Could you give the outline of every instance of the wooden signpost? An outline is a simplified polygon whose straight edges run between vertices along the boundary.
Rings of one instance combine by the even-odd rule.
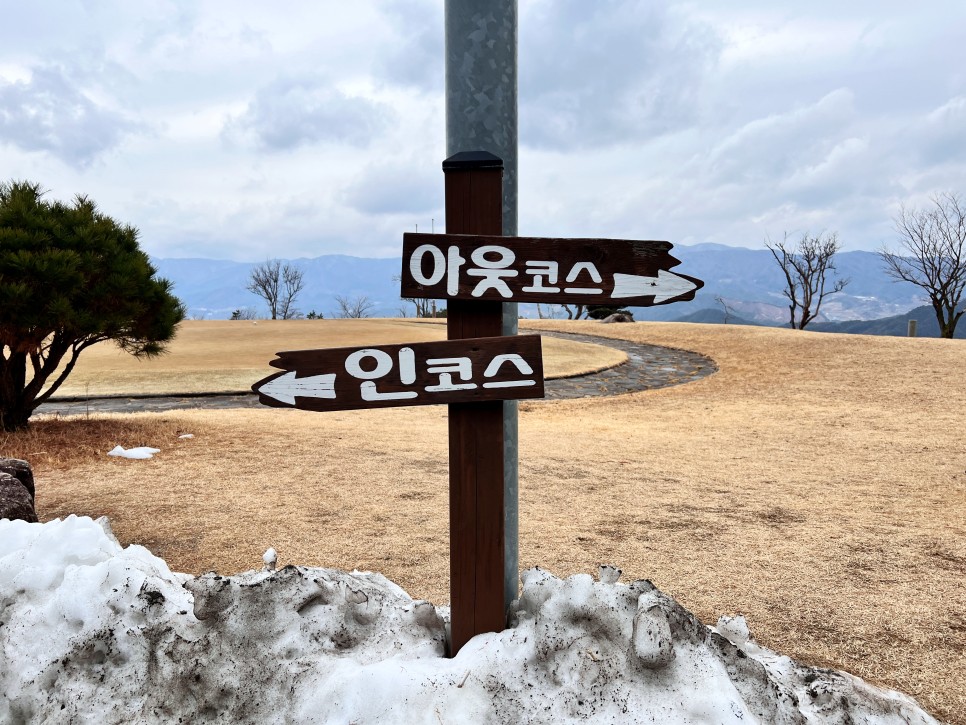
[[[476,404],[453,404],[449,407],[450,570],[451,612],[450,652],[455,655],[468,640],[479,633],[501,631],[506,625],[504,414],[502,401]],[[446,227],[449,232],[498,236],[503,230],[502,159],[486,152],[468,152],[454,155],[444,161]],[[447,298],[447,337],[451,340],[500,335],[502,329],[502,301],[451,299]]]
[[[282,370],[251,386],[265,405],[317,411],[448,403],[449,417],[451,625],[450,656],[477,633],[502,631],[506,623],[504,528],[504,400],[544,397],[540,336],[502,336],[502,302],[570,303],[647,306],[693,299],[702,281],[669,270],[680,263],[668,254],[672,244],[658,241],[502,237],[502,160],[487,152],[467,152],[454,155],[444,162],[447,235],[404,234],[401,297],[447,299],[447,342],[281,352],[270,364]]]

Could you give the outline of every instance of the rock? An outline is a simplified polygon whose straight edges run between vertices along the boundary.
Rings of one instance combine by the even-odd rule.
[[[18,479],[27,490],[32,500],[35,498],[35,485],[32,470],[28,462],[24,460],[11,458],[4,458],[0,457],[0,473],[7,473]]]
[[[633,322],[635,321],[632,314],[628,313],[614,313],[601,320],[604,323],[616,323]]]
[[[6,472],[0,472],[0,519],[21,520],[32,523],[38,522],[32,495],[19,479]]]

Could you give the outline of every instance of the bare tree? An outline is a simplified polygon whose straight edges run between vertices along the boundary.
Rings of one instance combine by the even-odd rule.
[[[966,286],[966,207],[959,197],[950,192],[932,197],[932,206],[922,209],[902,207],[899,214],[894,220],[900,246],[907,256],[882,248],[878,253],[885,264],[887,274],[896,281],[910,282],[925,291],[934,310],[942,338],[953,338],[956,326],[966,309],[960,306]]]
[[[783,294],[789,300],[790,326],[794,329],[803,329],[818,316],[821,305],[826,296],[842,291],[850,283],[848,279],[842,278],[835,280],[830,289],[826,289],[827,274],[835,270],[833,257],[842,247],[835,232],[812,237],[806,232],[796,244],[790,244],[787,232],[782,242],[772,243],[766,241],[765,245],[771,252],[785,275],[786,285]]]
[[[414,305],[416,318],[427,318],[434,317],[435,305],[435,300],[416,298],[409,298],[401,297],[402,302]],[[403,307],[399,307],[400,313],[403,318],[407,317],[408,311]],[[395,282],[401,282],[401,275],[394,275],[391,279]]]
[[[415,317],[420,318],[427,318],[432,317],[432,304],[434,301],[429,299],[415,298],[401,298],[403,302],[414,304],[415,312]]]
[[[277,318],[278,300],[281,277],[281,263],[278,259],[267,261],[252,268],[246,289],[265,300],[268,305],[272,320]]]
[[[581,304],[573,304],[573,305],[564,303],[560,305],[566,313],[568,319],[581,319],[585,312],[585,305]]]
[[[342,318],[368,318],[375,304],[365,296],[359,296],[354,298],[338,295],[335,298],[339,309],[335,317]]]
[[[272,319],[294,319],[299,313],[293,304],[304,285],[303,279],[304,271],[298,267],[287,262],[283,264],[280,260],[275,259],[256,265],[250,272],[249,284],[245,288],[265,300],[268,305]]]
[[[722,296],[719,295],[715,297],[715,302],[721,305],[723,309],[724,317],[723,324],[729,324],[730,316],[733,311],[726,301]]]
[[[283,291],[280,297],[279,312],[281,319],[296,319],[302,316],[294,304],[295,300],[304,287],[304,269],[285,263],[282,268],[282,287]]]
[[[536,303],[536,310],[539,319],[557,319],[564,311],[564,305],[545,303],[547,304]]]

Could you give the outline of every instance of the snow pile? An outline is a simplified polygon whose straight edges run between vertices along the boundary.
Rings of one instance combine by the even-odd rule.
[[[106,455],[134,459],[143,460],[152,458],[155,453],[159,453],[160,449],[145,446],[126,449],[118,445],[106,454]]]
[[[198,578],[170,572],[165,562],[139,546],[120,547],[105,521],[71,517],[45,524],[0,521],[0,723],[127,722],[322,723],[505,723],[509,722],[724,723],[936,723],[905,696],[874,688],[844,673],[805,667],[755,644],[741,618],[725,619],[709,629],[647,581],[618,585],[616,569],[603,569],[600,583],[583,574],[562,580],[538,569],[525,573],[521,599],[514,605],[510,630],[473,638],[454,659],[444,658],[446,609],[416,601],[382,575],[290,566],[274,571],[274,551],[266,552],[265,569],[227,577],[207,574]]]

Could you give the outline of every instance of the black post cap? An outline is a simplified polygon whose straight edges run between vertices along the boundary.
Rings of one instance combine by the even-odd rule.
[[[503,170],[504,166],[503,160],[499,157],[489,152],[483,151],[464,151],[456,154],[444,160],[442,164],[442,168],[444,172],[454,170],[473,170],[488,169]]]

